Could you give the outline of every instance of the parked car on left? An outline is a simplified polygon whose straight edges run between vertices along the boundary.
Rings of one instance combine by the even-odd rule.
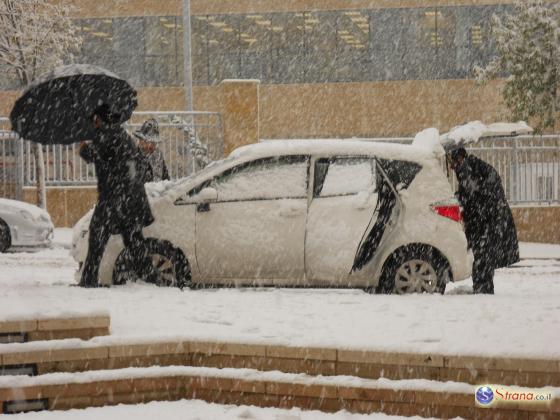
[[[10,199],[0,198],[0,252],[4,252],[11,248],[25,248],[50,246],[53,238],[54,227],[49,214],[44,210],[34,205],[27,203]]]

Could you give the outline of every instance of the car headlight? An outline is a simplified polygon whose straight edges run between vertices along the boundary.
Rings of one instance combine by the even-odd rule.
[[[49,215],[45,213],[41,213],[40,218],[43,222],[50,223],[52,223],[51,219]]]
[[[26,220],[33,223],[35,222],[34,216],[33,218],[32,214],[25,210],[20,210],[20,215]]]

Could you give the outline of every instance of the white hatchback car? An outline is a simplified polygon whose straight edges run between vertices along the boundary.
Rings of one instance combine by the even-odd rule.
[[[159,284],[185,286],[231,285],[353,287],[384,293],[436,292],[443,293],[447,282],[462,280],[470,276],[472,259],[467,252],[467,243],[461,221],[461,211],[443,171],[438,157],[431,151],[419,147],[352,140],[276,140],[243,147],[234,151],[228,158],[214,163],[201,172],[182,180],[146,185],[155,222],[143,231],[149,239],[153,265],[160,271]],[[121,284],[137,275],[119,236],[113,236],[106,247],[99,273],[100,285]],[[88,228],[91,211],[75,227],[72,253],[80,268],[77,273],[78,279],[87,253]]]
[[[24,202],[4,198],[0,198],[0,252],[4,252],[11,248],[47,247],[51,244],[53,236],[54,227],[49,214],[44,210],[34,205]]]

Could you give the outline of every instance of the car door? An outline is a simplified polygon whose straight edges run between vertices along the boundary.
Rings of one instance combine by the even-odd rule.
[[[307,212],[307,193],[309,156],[289,156],[261,159],[234,167],[214,179],[211,184],[217,191],[217,201],[198,208],[196,215],[196,255],[198,266],[204,280],[231,283],[232,279],[261,284],[273,284],[274,280],[281,279],[298,282],[304,278],[304,243]]]
[[[374,157],[333,157],[316,159],[314,163],[314,171],[313,195],[309,206],[305,247],[306,265],[306,273],[308,281],[313,284],[338,286],[347,285],[348,276],[351,270],[358,247],[368,227],[375,222],[377,197],[375,189],[376,167]]]

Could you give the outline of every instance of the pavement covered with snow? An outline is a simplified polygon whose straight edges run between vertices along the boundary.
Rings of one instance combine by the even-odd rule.
[[[232,420],[236,419],[257,420],[380,420],[388,419],[397,420],[406,418],[397,416],[389,416],[382,414],[372,414],[366,415],[352,414],[345,411],[329,414],[317,411],[306,411],[296,408],[290,410],[271,408],[260,408],[252,406],[218,405],[197,400],[188,401],[184,400],[173,402],[153,402],[145,404],[131,405],[120,405],[112,407],[90,408],[83,410],[76,410],[30,413],[10,415],[9,419],[44,420],[96,420],[100,419],[109,420],[115,419],[120,420],[151,420],[155,419],[162,420]],[[420,417],[405,417],[409,419],[420,419]]]
[[[495,278],[496,296],[473,295],[471,280],[449,285],[445,295],[378,296],[367,294],[360,290],[340,289],[299,289],[255,288],[187,290],[160,288],[149,284],[135,283],[112,288],[86,289],[71,286],[76,265],[68,254],[69,229],[55,231],[55,248],[32,253],[10,253],[0,255],[0,319],[28,318],[36,315],[51,316],[89,312],[108,312],[111,316],[111,337],[94,339],[119,340],[124,339],[145,340],[168,338],[191,339],[414,352],[505,356],[560,357],[560,245],[522,244],[522,256],[530,257],[510,268],[497,271]]]

